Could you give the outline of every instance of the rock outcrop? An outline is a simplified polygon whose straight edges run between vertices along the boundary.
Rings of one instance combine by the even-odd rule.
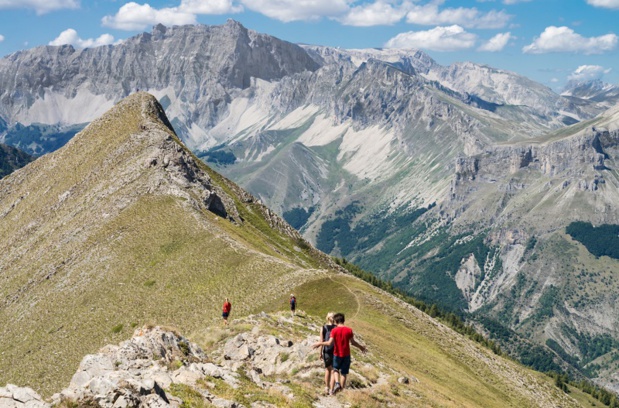
[[[173,383],[186,384],[195,384],[195,379],[204,376],[205,371],[211,372],[212,368],[207,365],[207,357],[200,348],[175,332],[157,327],[145,327],[137,330],[131,340],[124,342],[117,346],[106,346],[97,354],[85,356],[67,388],[52,397],[52,403],[58,404],[65,400],[73,401],[80,405],[92,401],[102,407],[154,406],[180,406],[181,401],[165,392]]]
[[[254,323],[254,329],[237,334],[224,342],[209,356],[198,346],[174,330],[157,326],[147,326],[136,329],[131,339],[116,345],[105,346],[98,353],[84,356],[68,387],[53,395],[49,402],[45,401],[32,389],[8,385],[0,389],[0,408],[49,408],[53,406],[97,406],[103,408],[154,407],[183,407],[182,390],[191,390],[194,397],[218,407],[240,408],[245,406],[237,401],[217,396],[214,381],[220,381],[232,390],[248,386],[247,380],[254,386],[280,396],[290,403],[294,402],[295,392],[289,385],[291,372],[306,378],[322,372],[322,362],[316,359],[317,351],[310,346],[319,339],[313,334],[298,342],[268,334],[261,330],[262,323],[295,327],[300,325],[288,318],[263,314],[234,322],[234,324]],[[371,381],[364,379],[357,371],[357,386],[372,386]],[[409,378],[400,376],[400,384],[408,384]],[[311,328],[316,332],[319,328],[312,324]]]
[[[19,387],[12,384],[8,384],[4,387],[0,387],[0,408],[49,408],[50,404],[44,401],[39,394],[30,388],[26,387]]]

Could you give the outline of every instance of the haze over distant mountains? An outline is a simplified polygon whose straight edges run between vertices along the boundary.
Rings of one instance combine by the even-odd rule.
[[[232,20],[222,26],[156,27],[119,45],[77,50],[69,46],[35,48],[0,59],[0,114],[4,141],[36,155],[54,150],[90,121],[137,88],[157,96],[181,139],[197,154],[283,216],[322,251],[351,260],[421,298],[472,314],[477,318],[502,322],[501,330],[511,330],[538,343],[557,360],[561,357],[582,373],[618,389],[613,376],[619,339],[615,272],[619,266],[613,258],[595,256],[565,233],[572,221],[619,225],[617,156],[618,134],[617,87],[596,83],[572,84],[562,95],[517,74],[467,62],[442,67],[421,51],[373,50],[346,50],[315,46],[299,46],[248,30]]]

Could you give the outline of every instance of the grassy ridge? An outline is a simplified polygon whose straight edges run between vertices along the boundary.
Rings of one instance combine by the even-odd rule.
[[[270,302],[275,297],[313,276],[304,268],[320,266],[321,262],[303,242],[272,229],[260,204],[246,202],[235,193],[235,186],[212,172],[212,182],[232,197],[245,223],[237,224],[225,220],[197,205],[191,192],[178,187],[168,178],[167,170],[144,165],[161,153],[158,146],[168,137],[177,138],[159,119],[154,99],[138,93],[119,105],[76,137],[63,149],[41,158],[26,168],[6,178],[0,185],[0,271],[0,383],[10,382],[31,386],[45,394],[57,391],[67,384],[83,355],[94,352],[102,346],[129,337],[134,326],[151,322],[173,325],[185,330],[192,330],[217,320],[224,297],[229,296],[235,305],[234,313],[245,313],[252,307]]]

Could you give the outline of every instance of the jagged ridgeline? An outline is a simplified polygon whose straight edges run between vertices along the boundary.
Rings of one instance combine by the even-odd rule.
[[[150,323],[175,326],[182,332],[195,334],[197,341],[227,335],[212,327],[219,325],[220,307],[224,297],[232,299],[235,318],[266,310],[269,314],[285,308],[287,296],[293,290],[303,311],[300,326],[318,323],[331,308],[345,312],[361,341],[369,345],[372,356],[354,362],[371,379],[371,372],[387,373],[387,383],[340,397],[368,401],[377,406],[393,400],[401,406],[578,406],[578,402],[553,385],[552,380],[501,357],[458,334],[396,298],[336,269],[329,259],[306,243],[294,230],[249,195],[198,161],[179,141],[155,98],[143,92],[127,97],[77,135],[64,148],[44,156],[0,181],[0,382],[27,385],[46,396],[67,386],[82,357],[105,345],[128,339],[137,327]],[[285,374],[308,401],[318,400],[322,376],[319,361],[307,357],[312,366]],[[266,332],[298,340],[313,341],[311,331],[276,324]],[[419,380],[405,387],[392,378],[404,375]],[[229,336],[252,327],[240,324]],[[311,376],[304,375],[311,368],[318,370]]]

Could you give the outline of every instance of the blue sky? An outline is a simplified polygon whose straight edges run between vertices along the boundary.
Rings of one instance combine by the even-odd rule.
[[[422,49],[441,64],[446,65],[458,61],[470,61],[516,72],[558,90],[570,79],[600,79],[611,84],[619,84],[619,6],[619,0],[321,0],[159,0],[130,2],[117,0],[0,0],[0,55],[6,55],[19,50],[44,45],[72,44],[76,47],[89,47],[118,42],[143,31],[150,31],[154,24],[223,24],[229,17],[239,21],[248,28],[293,42],[353,48],[389,47]]]

